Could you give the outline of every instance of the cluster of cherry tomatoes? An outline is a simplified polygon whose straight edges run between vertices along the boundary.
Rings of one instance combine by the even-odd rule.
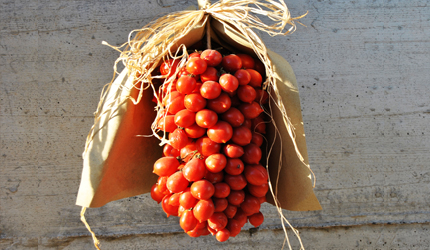
[[[169,143],[164,146],[163,157],[155,162],[153,172],[159,176],[157,183],[152,186],[151,197],[161,205],[166,214],[180,217],[180,225],[185,232],[192,237],[211,234],[216,236],[217,240],[222,242],[240,233],[242,227],[249,221],[253,226],[258,227],[263,223],[264,217],[260,210],[261,203],[265,202],[268,189],[268,174],[266,168],[262,166],[262,150],[263,138],[266,128],[262,106],[268,101],[268,94],[262,88],[264,65],[259,61],[246,54],[231,54],[223,56],[216,50],[207,49],[200,53],[196,52],[189,55],[185,66],[173,77],[180,61],[172,59],[165,61],[160,67],[160,73],[168,79],[159,88],[159,97],[162,102],[163,111],[158,114],[157,125],[159,130],[169,133]]]

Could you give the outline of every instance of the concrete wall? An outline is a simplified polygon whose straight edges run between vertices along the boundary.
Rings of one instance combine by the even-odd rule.
[[[293,16],[310,13],[300,21],[308,27],[299,26],[295,34],[285,37],[272,37],[262,34],[267,46],[287,59],[295,71],[300,88],[301,100],[311,166],[317,177],[315,192],[325,210],[314,212],[284,212],[290,220],[300,231],[306,249],[429,249],[430,207],[430,0],[390,0],[340,1],[309,0],[305,1],[286,1]],[[104,40],[114,45],[125,42],[129,32],[166,13],[183,9],[197,2],[192,0],[110,1],[75,1],[55,0],[23,1],[0,0],[0,249],[92,249],[92,240],[79,218],[80,208],[74,205],[82,167],[81,156],[103,85],[111,80],[113,62],[119,54],[100,42]],[[226,243],[219,243],[212,237],[191,238],[182,234],[177,219],[167,218],[147,194],[110,203],[102,208],[88,210],[87,219],[102,242],[102,249],[280,249],[284,238],[275,209],[269,205],[264,206],[265,222],[257,232],[246,230]],[[293,246],[297,248],[298,242],[291,236]]]

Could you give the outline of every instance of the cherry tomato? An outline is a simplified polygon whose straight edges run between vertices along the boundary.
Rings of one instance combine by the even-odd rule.
[[[209,199],[214,195],[215,191],[214,185],[208,181],[206,180],[198,180],[200,181],[195,181],[191,186],[191,193],[196,199],[205,200]]]
[[[207,49],[202,52],[200,58],[201,58],[206,61],[208,66],[214,67],[218,65],[222,62],[222,54],[215,50]]]
[[[231,175],[238,175],[242,173],[244,169],[244,164],[241,159],[235,158],[229,158],[227,161],[226,167],[224,169],[225,172]]]
[[[248,219],[247,215],[241,210],[243,209],[238,208],[236,213],[234,217],[232,218],[237,221],[238,221],[239,224],[242,228],[245,225]]]
[[[227,163],[227,158],[222,154],[213,154],[209,156],[208,156],[205,161],[206,169],[211,172],[216,173],[222,171],[225,167]]]
[[[198,158],[194,158],[188,162],[184,167],[182,171],[184,176],[188,181],[193,182],[201,180],[204,177],[206,169],[205,165],[204,160]]]
[[[170,192],[167,188],[166,184],[168,179],[168,176],[160,176],[158,179],[156,185],[157,183],[157,190],[165,195],[170,194]]]
[[[237,54],[237,56],[241,59],[242,63],[242,68],[247,69],[254,69],[254,65],[255,65],[254,59],[250,56],[246,54]]]
[[[223,181],[224,177],[224,175],[223,171],[221,171],[217,173],[213,173],[209,171],[207,171],[205,175],[205,179],[214,184]]]
[[[207,200],[201,200],[197,202],[193,209],[193,213],[196,218],[199,222],[207,221],[213,214],[215,209],[214,205],[211,199]]]
[[[198,222],[193,213],[191,210],[187,210],[182,213],[182,214],[179,221],[181,228],[186,232],[193,230],[196,226]]]
[[[199,111],[196,113],[196,124],[204,128],[209,128],[213,126],[217,123],[218,119],[218,118],[217,114],[213,111],[208,109],[204,109]]]
[[[195,123],[194,124],[186,128],[185,127],[185,132],[188,137],[191,138],[195,138],[193,139],[199,138],[206,134],[206,129],[199,126]]]
[[[256,96],[256,92],[254,88],[248,85],[242,85],[244,86],[239,86],[237,90],[237,95],[238,97],[242,102],[251,103],[255,100]]]
[[[231,190],[229,185],[225,183],[218,183],[214,184],[214,186],[215,190],[214,197],[219,198],[225,198],[230,195],[230,190]]]
[[[186,64],[186,70],[190,73],[194,75],[199,75],[205,72],[207,68],[207,64],[206,61],[198,57],[191,57],[193,58],[189,58]]]
[[[248,165],[245,167],[244,174],[247,181],[248,182],[253,185],[262,185],[267,183],[268,181],[268,174],[266,168],[265,168],[261,165]]]
[[[233,129],[229,123],[222,121],[218,121],[214,126],[210,127],[207,131],[207,136],[213,141],[219,143],[225,143],[231,139],[233,135]]]
[[[262,82],[262,77],[260,73],[253,69],[246,69],[251,76],[251,81],[250,79],[249,85],[256,88],[261,88]]]
[[[242,125],[244,121],[245,120],[243,115],[237,108],[231,107],[231,108],[222,114],[221,117],[222,120],[227,122],[233,127],[238,127]]]
[[[234,237],[238,235],[241,231],[241,227],[238,221],[234,219],[229,219],[228,223],[226,227],[230,232],[230,237]]]
[[[204,98],[209,99],[214,99],[218,97],[221,93],[222,89],[219,83],[214,81],[205,81],[200,88],[200,93]]]
[[[190,54],[189,55],[188,57],[190,58],[195,57],[200,57],[200,54],[198,52],[194,52]]]
[[[196,152],[197,150],[197,148],[194,142],[189,142],[187,145],[180,150],[180,156],[183,162],[188,162]]]
[[[264,104],[268,103],[269,99],[269,96],[267,92],[261,89],[257,88],[256,91],[256,95],[255,102],[262,104]]]
[[[186,95],[184,98],[184,105],[186,109],[192,112],[197,112],[201,110],[205,107],[207,102],[205,98],[199,93],[193,93]]]
[[[255,118],[263,112],[263,110],[260,105],[256,102],[255,101],[251,103],[244,103],[239,106],[239,109],[246,119],[253,119]]]
[[[227,199],[230,205],[238,206],[244,201],[245,197],[245,192],[242,190],[232,190],[227,198]]]
[[[263,197],[256,197],[259,199],[260,203],[261,204],[265,202],[267,202],[266,196],[261,196]]]
[[[264,215],[260,212],[258,212],[249,216],[249,222],[255,227],[257,227],[261,225],[264,221]]]
[[[184,101],[185,95],[182,94],[177,91],[173,91],[164,98],[163,102],[165,106],[166,106],[169,113],[174,115],[175,114],[181,110],[185,108],[184,103]]]
[[[177,126],[174,121],[174,115],[168,115],[162,118],[158,121],[157,128],[161,130],[169,133],[174,131],[177,127]]]
[[[265,196],[266,196],[267,193],[269,189],[268,183],[264,183],[263,185],[253,185],[249,183],[248,182],[247,188],[250,194],[258,198]]]
[[[158,190],[158,188],[157,184],[154,184],[151,189],[151,198],[158,203],[160,203],[163,199],[165,195],[166,194],[164,194]]]
[[[238,145],[234,144],[228,144],[223,147],[223,151],[226,156],[230,158],[237,158],[241,157],[244,153],[244,151],[242,147]]]
[[[210,137],[205,136],[198,139],[197,139],[196,143],[197,149],[202,155],[207,157],[213,154],[215,154],[219,152],[221,148],[221,146],[220,144],[213,141],[209,138]]]
[[[199,80],[199,75],[192,74],[190,71],[189,73],[185,67],[183,68],[179,71],[179,72],[177,76],[178,78],[185,75],[193,77],[196,81],[197,83],[200,79]]]
[[[173,206],[178,206],[179,208],[180,204],[179,201],[180,195],[179,193],[172,193],[172,194],[169,199],[169,204]]]
[[[231,105],[231,98],[225,93],[221,93],[217,98],[213,99],[207,101],[207,108],[214,111],[214,112],[219,113],[217,114],[223,113],[230,109]]]
[[[253,131],[252,136],[251,143],[252,143],[258,146],[258,147],[262,147],[261,146],[264,141],[264,140],[263,136],[257,133],[254,133]]]
[[[182,172],[180,171],[178,171],[170,176],[167,181],[166,186],[172,193],[179,193],[183,191],[187,188],[189,184],[188,180],[184,177]]]
[[[242,190],[247,185],[247,181],[244,175],[242,174],[236,175],[232,175],[226,174],[224,177],[224,181],[230,186],[231,190]]]
[[[186,188],[180,195],[179,201],[180,205],[181,206],[186,209],[189,209],[195,206],[198,200],[194,197],[193,197],[191,193],[190,188]]]
[[[219,79],[218,72],[215,68],[211,67],[207,67],[206,71],[200,75],[200,79],[202,83],[203,83],[207,81],[213,81],[217,82]]]
[[[262,156],[262,152],[260,148],[256,145],[251,143],[244,147],[244,154],[241,159],[246,163],[249,164],[258,164],[260,161]]]
[[[217,231],[216,235],[216,239],[220,242],[224,242],[228,240],[230,236],[230,232],[226,229],[224,228]]]
[[[223,74],[219,79],[219,85],[220,85],[222,90],[229,93],[232,93],[238,89],[239,83],[238,79],[234,76],[230,74]]]
[[[183,94],[190,94],[195,88],[196,84],[196,80],[191,76],[187,75],[183,75],[182,77],[181,75],[177,81],[176,86],[177,91]]]
[[[234,217],[237,211],[237,207],[231,204],[229,204],[225,210],[224,211],[224,212],[228,219],[229,217],[230,219]]]
[[[177,206],[173,206],[169,204],[169,200],[171,196],[171,194],[165,196],[162,201],[162,208],[165,213],[166,213],[167,217],[171,216],[169,215],[178,216],[178,211],[179,207]]]
[[[259,199],[251,195],[247,195],[246,194],[245,199],[241,204],[240,207],[247,216],[254,214],[259,212],[261,206],[260,203]]]
[[[251,141],[252,137],[252,133],[251,130],[243,125],[242,126],[234,128],[233,131],[233,135],[231,139],[233,142],[241,146],[243,146],[248,145]]]
[[[179,128],[178,128],[173,131],[173,132],[169,134],[169,144],[176,149],[180,150],[182,148],[186,146],[188,142],[188,138],[184,130]]]
[[[179,60],[171,59],[168,60],[163,62],[160,67],[160,71],[162,75],[168,75],[167,77],[169,78],[175,74]]]
[[[163,155],[166,156],[171,156],[176,157],[180,156],[180,151],[174,148],[170,145],[169,144],[165,144],[165,146],[163,148]]]
[[[238,80],[239,81],[239,85],[246,85],[250,82],[251,78],[251,76],[249,72],[244,69],[240,69],[236,71],[234,75]]]
[[[195,123],[195,119],[196,113],[188,110],[187,109],[183,109],[175,114],[174,118],[175,122],[176,125],[180,127],[187,128],[194,124]]]
[[[209,227],[217,231],[218,231],[226,227],[228,220],[227,216],[222,212],[214,212],[213,214],[207,221]]]
[[[266,132],[266,124],[262,117],[261,113],[259,116],[251,120],[252,127],[252,131],[262,134],[265,134]]]
[[[231,54],[230,55],[224,56],[222,59],[222,66],[226,71],[230,72],[234,72],[242,68],[242,63],[241,59],[237,55]]]
[[[163,157],[156,161],[154,165],[153,172],[159,176],[169,176],[176,172],[179,166],[180,165],[178,160],[174,157],[169,156],[167,157]]]
[[[215,212],[220,212],[224,211],[227,207],[228,206],[228,202],[226,198],[212,198],[214,203],[215,208]]]
[[[245,119],[243,125],[244,126],[248,128],[249,129],[253,128],[252,127],[252,123],[250,119]]]

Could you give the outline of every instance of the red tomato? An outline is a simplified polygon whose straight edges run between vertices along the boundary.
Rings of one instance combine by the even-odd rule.
[[[231,54],[230,55],[224,56],[222,59],[222,66],[226,71],[230,72],[234,72],[242,68],[242,63],[241,59],[237,55]]]
[[[163,62],[160,67],[160,71],[162,75],[168,75],[168,78],[174,75],[176,71],[179,60],[171,59],[168,60]]]
[[[249,216],[249,222],[255,227],[257,227],[261,225],[264,221],[264,215],[260,212],[258,212]]]
[[[230,236],[230,232],[226,229],[224,228],[217,231],[216,235],[216,239],[220,242],[224,242],[228,240]]]
[[[180,204],[179,201],[180,195],[179,193],[172,193],[172,194],[169,199],[169,204],[173,206],[178,206],[179,208]]]
[[[241,146],[243,146],[248,145],[251,141],[252,137],[252,133],[250,129],[242,125],[242,126],[234,128],[233,131],[233,135],[231,139],[233,142]]]
[[[262,104],[264,104],[268,103],[269,99],[269,96],[267,92],[261,89],[257,88],[256,91],[256,95],[255,102]]]
[[[225,167],[227,163],[227,158],[222,154],[213,154],[209,156],[208,156],[205,161],[206,169],[211,172],[216,173],[222,171]]]
[[[219,78],[218,73],[218,72],[215,68],[211,67],[207,67],[206,71],[200,75],[200,79],[202,83],[206,82],[207,81],[213,81],[217,82]]]
[[[230,186],[228,184],[224,183],[217,183],[213,185],[215,189],[214,197],[219,198],[226,198],[230,193]]]
[[[169,94],[163,99],[163,104],[166,106],[169,113],[174,115],[175,114],[179,111],[185,108],[184,103],[184,99],[185,95],[178,92],[178,91],[174,91]]]
[[[226,198],[212,198],[214,203],[215,208],[215,212],[220,212],[224,211],[227,207],[228,206],[228,202]]]
[[[242,85],[244,86],[239,86],[237,90],[237,95],[238,97],[242,102],[251,103],[255,100],[256,96],[256,92],[254,88],[248,85]]]
[[[219,143],[225,143],[231,139],[233,135],[233,129],[229,123],[222,121],[218,121],[214,126],[210,127],[207,131],[207,136],[213,141]]]
[[[251,69],[246,69],[251,76],[251,81],[250,79],[249,85],[256,88],[261,88],[262,82],[262,77],[260,73],[255,70]]]
[[[188,162],[195,154],[197,150],[197,148],[194,142],[189,142],[187,145],[180,150],[180,158],[181,158],[183,162]]]
[[[248,219],[247,215],[241,210],[243,209],[238,208],[236,213],[234,217],[232,218],[237,221],[240,225],[242,227],[245,225]]]
[[[193,182],[201,180],[204,177],[206,168],[205,165],[204,160],[198,158],[194,158],[188,162],[184,167],[182,171],[184,176],[188,181]]]
[[[260,203],[261,204],[267,201],[266,196],[261,196],[263,197],[256,197],[259,199]]]
[[[188,137],[194,139],[199,138],[206,134],[206,129],[199,126],[195,123],[194,124],[186,128],[185,127],[185,132]]]
[[[214,99],[218,97],[221,93],[222,89],[219,83],[214,81],[205,81],[200,88],[200,93],[204,98],[209,99]]]
[[[188,110],[187,109],[183,109],[175,114],[174,118],[175,122],[176,125],[180,127],[187,128],[191,126],[195,123],[195,119],[196,113]]]
[[[154,184],[151,189],[151,198],[158,203],[160,203],[163,199],[165,195],[166,194],[164,194],[158,190],[158,188],[157,184]]]
[[[241,157],[244,153],[244,151],[242,147],[238,145],[234,144],[228,144],[224,146],[223,151],[226,156],[230,158],[237,158]]]
[[[252,131],[262,134],[265,134],[266,132],[266,124],[261,115],[259,115],[259,116],[251,120],[252,127]]]
[[[205,175],[205,179],[214,184],[223,181],[224,177],[224,175],[223,171],[221,171],[217,173],[213,173],[209,171],[207,171]]]
[[[266,168],[265,168],[261,165],[248,165],[245,167],[244,174],[247,181],[248,182],[253,185],[262,185],[267,183],[268,181],[268,174]]]
[[[173,206],[169,204],[169,200],[171,196],[171,194],[165,196],[162,201],[162,208],[165,213],[166,213],[167,217],[171,216],[169,215],[178,216],[178,211],[179,207],[177,206]]]
[[[182,172],[180,171],[178,171],[170,176],[167,181],[166,186],[172,193],[179,193],[183,191],[187,188],[189,184],[188,180],[184,177]]]
[[[186,95],[184,98],[184,105],[186,109],[192,112],[197,112],[201,110],[205,107],[207,102],[205,98],[199,93],[193,93]]]
[[[234,217],[237,211],[237,207],[233,205],[229,204],[225,210],[224,211],[224,212],[228,219],[229,217],[230,219]]]
[[[251,143],[252,143],[258,146],[258,147],[262,147],[261,146],[264,141],[264,140],[263,136],[257,133],[254,133],[253,131],[252,136]]]
[[[241,231],[241,227],[238,221],[234,219],[229,219],[228,223],[226,227],[230,232],[230,236],[233,237],[237,236]]]
[[[166,185],[168,178],[168,176],[160,176],[158,179],[156,185],[157,183],[157,190],[165,195],[170,194],[170,192],[167,188]]]
[[[177,91],[183,94],[189,94],[195,89],[196,85],[196,81],[192,76],[186,75],[181,75],[177,81],[176,86]]]
[[[253,119],[255,118],[263,112],[263,110],[260,105],[256,102],[255,101],[251,103],[244,103],[239,106],[239,109],[246,119]]]
[[[193,230],[196,226],[198,222],[193,213],[191,210],[187,210],[183,212],[180,218],[179,223],[182,229],[186,232]]]
[[[247,188],[250,194],[258,198],[266,196],[267,193],[269,189],[268,183],[264,183],[263,185],[253,185],[249,183],[248,182]]]
[[[244,201],[245,197],[245,192],[242,190],[232,190],[227,198],[227,199],[230,205],[238,206]]]
[[[200,181],[195,181],[191,186],[191,193],[196,199],[205,200],[209,199],[214,195],[215,191],[214,185],[208,181],[206,180],[198,180]]]
[[[238,175],[242,173],[244,169],[244,166],[243,161],[237,158],[229,158],[227,161],[226,167],[224,169],[225,172],[231,175]]]
[[[230,74],[223,74],[219,79],[219,85],[220,85],[222,90],[229,93],[232,93],[238,89],[239,83],[238,79],[234,76]]]
[[[215,209],[213,202],[209,199],[210,200],[201,200],[197,202],[193,209],[193,213],[196,218],[199,222],[207,221],[213,214]]]
[[[176,149],[180,150],[181,148],[185,147],[188,143],[188,138],[184,130],[179,128],[178,128],[173,131],[173,132],[169,134],[169,144]]]
[[[246,54],[237,54],[237,56],[241,59],[242,63],[242,68],[247,69],[254,69],[254,65],[255,65],[254,59],[250,56]]]
[[[180,151],[174,148],[170,145],[169,144],[165,144],[165,146],[163,148],[163,155],[166,156],[171,156],[176,157],[180,156]]]
[[[175,120],[175,116],[173,115],[167,115],[167,116],[160,118],[157,125],[157,128],[161,130],[169,133],[174,131],[177,127],[177,126],[174,121]]]
[[[200,54],[198,52],[194,52],[190,54],[189,54],[188,58],[196,57],[200,57]]]
[[[236,71],[234,75],[238,80],[239,81],[239,85],[246,85],[250,82],[251,78],[251,76],[248,71],[247,71],[244,69],[240,69]]]
[[[200,58],[201,58],[206,61],[208,66],[214,67],[218,65],[222,62],[222,54],[215,50],[207,49],[202,52]]]
[[[244,126],[248,128],[249,129],[253,128],[252,127],[252,123],[250,119],[245,119],[243,125]]]
[[[260,203],[259,199],[251,195],[247,195],[246,194],[245,199],[241,204],[240,207],[247,216],[254,214],[259,212],[261,206]]]
[[[256,145],[251,143],[244,147],[244,154],[241,159],[246,163],[249,164],[257,164],[260,162],[262,155],[261,148]]]
[[[207,221],[209,227],[217,231],[223,229],[227,225],[228,221],[228,219],[226,215],[222,212],[215,212]]]
[[[179,201],[180,205],[181,206],[186,209],[189,209],[195,206],[197,202],[197,199],[193,197],[191,193],[190,188],[186,188],[180,195]]]
[[[208,109],[204,109],[199,111],[196,113],[196,124],[201,127],[205,128],[209,128],[213,126],[217,123],[218,119],[218,115],[213,111]]]
[[[202,155],[207,157],[220,151],[221,146],[220,144],[213,141],[206,136],[199,138],[196,142],[197,149]]]
[[[235,175],[230,175],[226,174],[224,178],[224,181],[230,186],[231,190],[242,190],[247,185],[247,181],[244,175],[243,174]]]
[[[159,176],[169,176],[176,172],[179,166],[179,161],[174,157],[168,156],[170,157],[163,157],[156,161],[154,165],[154,168],[153,173],[157,174]]]
[[[190,73],[194,75],[199,75],[205,72],[207,68],[207,64],[206,61],[198,57],[191,57],[193,58],[189,58],[186,64],[186,70]]]
[[[221,119],[224,121],[228,122],[232,127],[238,127],[242,125],[244,121],[245,120],[243,114],[236,108],[232,107],[229,109],[221,115]]]
[[[219,113],[217,114],[223,113],[230,109],[231,105],[231,98],[225,93],[221,93],[217,98],[213,99],[207,101],[207,108],[214,111],[214,112]]]

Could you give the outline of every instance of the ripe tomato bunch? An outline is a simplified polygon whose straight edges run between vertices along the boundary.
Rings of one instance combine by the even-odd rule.
[[[151,197],[161,205],[166,214],[180,217],[180,225],[186,233],[192,237],[211,234],[216,236],[217,240],[222,242],[240,233],[241,229],[248,221],[256,227],[262,224],[264,217],[260,210],[261,203],[265,202],[268,189],[268,174],[266,168],[261,165],[263,138],[266,128],[262,106],[268,102],[268,94],[262,88],[264,65],[259,61],[246,54],[231,54],[222,56],[219,51],[208,49],[200,53],[196,52],[189,55],[185,66],[173,77],[180,61],[172,59],[165,61],[160,67],[160,73],[168,79],[159,88],[158,96],[162,103],[162,111],[156,121],[159,130],[169,133],[169,142],[164,146],[163,157],[155,162],[153,172],[159,176],[157,183],[152,186]]]

